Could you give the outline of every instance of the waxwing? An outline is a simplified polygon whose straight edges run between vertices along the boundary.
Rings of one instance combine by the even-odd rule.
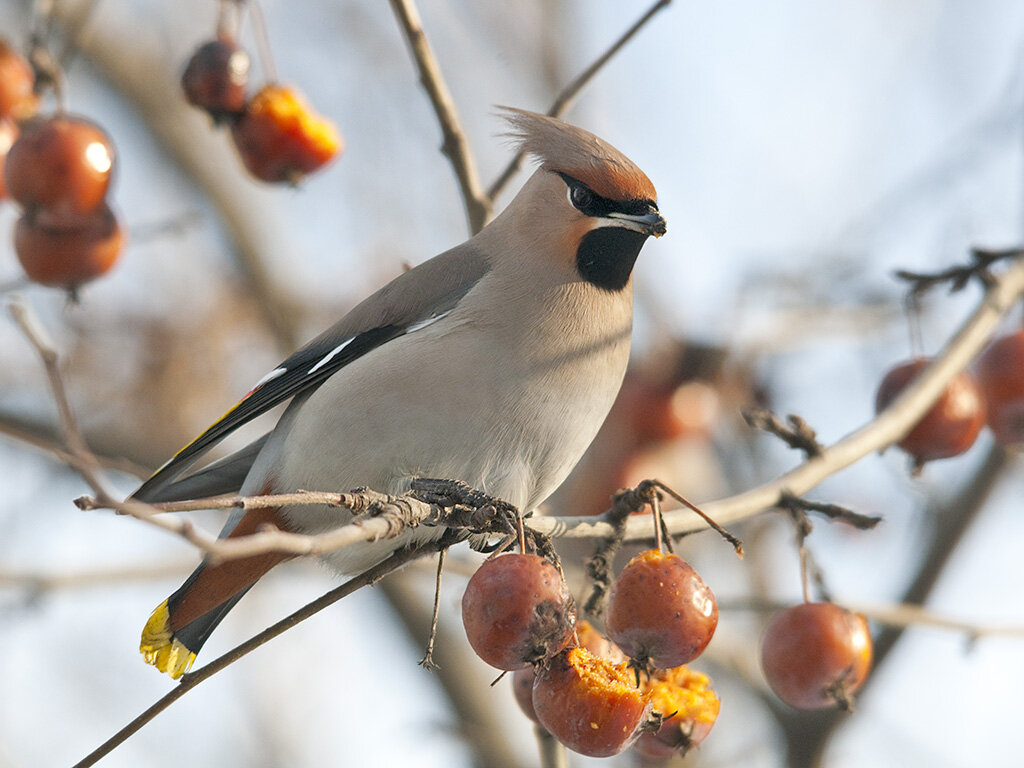
[[[629,354],[632,320],[632,268],[645,239],[666,232],[652,183],[633,162],[600,138],[560,120],[520,110],[506,109],[511,139],[540,165],[503,212],[471,239],[399,275],[266,375],[236,406],[166,463],[132,495],[136,500],[158,502],[231,493],[247,495],[369,487],[385,493],[403,493],[415,476],[458,480],[526,511],[536,508],[565,478],[591,442],[608,413],[622,382]],[[176,678],[188,670],[209,634],[248,588],[288,555],[272,553],[200,565],[184,584],[155,610],[144,629],[140,646],[147,662]],[[232,537],[252,533],[266,522],[292,532],[317,533],[345,524],[352,514],[343,509],[306,505],[235,513],[220,535]],[[442,528],[422,526],[395,539],[351,546],[325,556],[343,574],[362,572],[402,546],[439,538]],[[272,431],[249,446],[192,474],[185,474],[206,451],[242,424],[286,401],[290,402]]]

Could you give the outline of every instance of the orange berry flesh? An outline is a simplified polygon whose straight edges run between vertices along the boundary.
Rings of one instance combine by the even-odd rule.
[[[852,694],[862,685],[870,669],[874,646],[866,623],[862,617],[830,603],[805,603],[783,610],[776,614],[768,625],[762,644],[762,667],[769,686],[784,702],[798,709],[819,709],[837,706],[850,708]]]
[[[655,671],[642,686],[650,694],[652,710],[666,718],[656,733],[642,733],[634,747],[642,755],[655,759],[665,759],[677,754],[682,755],[705,739],[717,719],[721,702],[711,687],[709,677],[683,666],[670,669]]]
[[[585,649],[595,656],[610,661],[615,664],[621,664],[626,662],[627,658],[615,644],[587,621],[583,620],[576,625],[576,638],[580,647]],[[531,667],[515,671],[513,675],[513,690],[517,702],[528,718],[537,723],[537,719],[532,702],[532,688],[536,677],[534,669]]]
[[[484,562],[468,582],[462,601],[463,622],[470,645],[481,659],[499,669],[513,671],[541,662],[560,651],[571,639],[575,622],[572,601],[568,588],[557,569],[552,563],[537,555],[511,553]]]
[[[961,455],[972,446],[985,423],[986,414],[985,399],[971,374],[961,373],[954,378],[934,405],[898,445],[920,465],[929,461]],[[882,380],[876,396],[876,413],[885,409],[929,364],[929,360],[920,358],[899,365],[890,370]]]
[[[977,378],[988,407],[987,422],[998,442],[1009,447],[1024,447],[1024,331],[1019,331],[994,341],[979,358],[976,368]]]
[[[287,86],[272,84],[264,87],[250,101],[245,111],[232,128],[232,136],[246,167],[253,176],[264,181],[296,183],[303,176],[323,166],[342,150],[343,142],[332,122],[313,112],[300,95],[293,89]]]
[[[573,648],[558,655],[545,667],[538,670],[533,692],[533,702],[538,722],[571,750],[591,757],[606,757],[620,753],[635,741],[648,717],[650,709],[649,697],[636,685],[634,672],[624,664],[618,665],[595,656],[583,648]]]
[[[700,654],[710,641],[717,626],[718,610],[714,595],[692,567],[676,555],[655,550],[648,550],[634,557],[619,574],[610,591],[606,618],[608,635],[637,665],[671,668],[688,662]]]

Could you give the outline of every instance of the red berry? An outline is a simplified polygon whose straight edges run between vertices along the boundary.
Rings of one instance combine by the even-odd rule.
[[[243,114],[232,127],[232,136],[244,164],[252,175],[263,181],[296,183],[305,175],[321,167],[341,151],[343,143],[333,124],[313,112],[294,89],[280,85],[267,85],[252,98]]]
[[[245,108],[250,64],[248,55],[229,37],[219,37],[200,46],[190,58],[182,75],[182,88],[189,103],[208,112],[217,122],[240,115]]]
[[[574,620],[572,601],[566,584],[553,564],[538,555],[513,553],[500,556],[484,562],[468,582],[462,601],[462,615],[467,637],[474,651],[488,664],[503,670],[517,670],[545,660],[565,647],[573,634]]]
[[[976,367],[976,375],[988,407],[987,422],[996,438],[1001,444],[1009,446],[1021,446],[1024,442],[1024,331],[1019,331],[997,340],[988,347],[978,360]]]
[[[17,119],[24,119],[36,111],[38,100],[33,91],[34,83],[34,74],[28,62],[8,45],[5,40],[0,39],[0,117],[11,117]]]
[[[635,750],[646,757],[654,759],[667,759],[677,754],[681,756],[700,743],[710,732],[718,716],[720,701],[712,688],[707,676],[682,666],[666,670],[656,670],[643,683],[644,690],[650,694],[653,711],[665,718],[657,732],[643,732],[634,746]]]
[[[671,668],[689,662],[704,650],[714,633],[718,619],[718,610],[714,595],[692,567],[676,555],[650,550],[635,556],[618,576],[610,591],[606,619],[606,628],[611,639],[638,665]]]
[[[916,465],[920,466],[929,461],[956,456],[963,453],[972,446],[985,422],[986,410],[985,401],[979,388],[972,376],[963,371],[955,377],[934,405],[898,445],[913,458]],[[876,397],[876,413],[883,410],[931,363],[926,359],[916,359],[894,366],[881,381]]]
[[[517,703],[525,715],[534,722],[538,722],[532,698],[536,674],[532,666],[514,671],[512,677],[513,694]]]
[[[864,618],[830,603],[805,603],[781,611],[774,616],[768,626],[762,644],[762,666],[767,682],[780,699],[798,709],[818,709],[838,705],[850,708],[852,694],[862,685],[870,669],[873,649],[870,633]]]
[[[594,656],[582,648],[574,648],[561,653],[538,670],[533,691],[533,702],[538,722],[569,749],[588,756],[605,757],[620,753],[635,741],[648,717],[650,706],[648,696],[636,686],[634,673],[624,664],[618,665]]]
[[[115,216],[108,206],[104,205],[92,213],[69,219],[63,219],[44,210],[26,212],[17,221],[14,234],[14,246],[19,261],[30,279],[43,285],[72,289],[107,272],[117,260],[124,241],[124,236]]]
[[[95,210],[102,204],[109,184],[114,161],[114,150],[108,137],[102,129],[85,118],[63,115],[47,118],[34,118],[22,124],[19,136],[9,151],[4,171],[7,187],[12,198],[28,209],[42,207],[57,215],[85,214]]]

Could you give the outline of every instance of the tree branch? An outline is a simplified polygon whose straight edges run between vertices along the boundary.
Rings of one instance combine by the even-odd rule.
[[[360,575],[339,586],[202,667],[183,676],[177,686],[92,752],[76,764],[73,768],[86,768],[93,765],[126,740],[187,692],[244,656],[308,618],[362,587],[370,585],[411,560],[423,555],[437,551],[440,542],[433,542],[415,548],[398,550],[387,559]]]
[[[480,182],[471,150],[451,95],[425,33],[413,0],[390,0],[392,8],[408,43],[419,72],[421,83],[429,98],[436,114],[443,136],[442,152],[449,160],[458,180],[470,229],[473,234],[480,231],[492,215],[492,200],[484,191]]]
[[[882,412],[866,424],[822,451],[821,456],[807,460],[786,474],[743,493],[701,504],[701,508],[721,525],[736,523],[776,505],[785,490],[800,497],[829,477],[871,453],[882,450],[902,439],[932,406],[952,379],[978,355],[998,328],[1000,320],[1024,294],[1024,258],[1018,258],[1001,274],[996,276],[977,307],[925,370]],[[615,535],[614,527],[603,516],[593,517],[536,517],[527,522],[532,529],[555,538],[603,538]],[[687,510],[665,512],[665,521],[673,536],[704,529],[704,523]],[[625,540],[637,540],[649,537],[649,521],[633,517],[626,522]]]
[[[653,6],[601,55],[579,75],[566,85],[556,97],[546,114],[552,117],[560,117],[572,107],[578,95],[607,63],[661,10],[670,4],[672,0],[658,0]],[[489,199],[493,202],[521,167],[525,156],[523,152],[519,152],[489,188],[487,192]]]

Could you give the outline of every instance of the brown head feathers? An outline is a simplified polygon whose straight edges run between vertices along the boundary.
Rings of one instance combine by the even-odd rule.
[[[512,129],[507,134],[520,150],[538,158],[546,169],[563,173],[585,184],[599,196],[618,201],[634,199],[656,201],[656,192],[652,183],[640,168],[619,151],[603,140],[589,132],[558,119],[527,111],[508,107],[501,107]]]

